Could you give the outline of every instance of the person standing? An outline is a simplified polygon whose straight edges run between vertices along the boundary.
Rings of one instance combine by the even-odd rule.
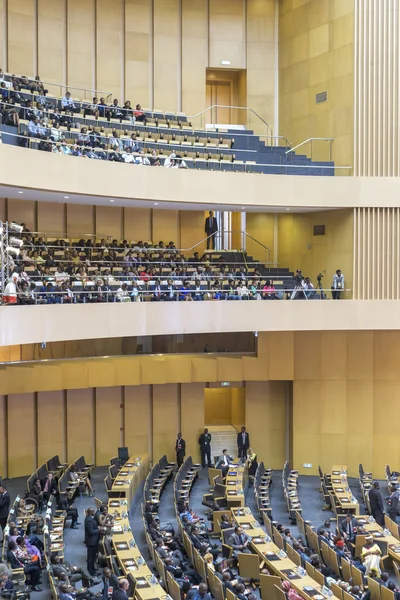
[[[335,273],[333,277],[332,290],[332,298],[335,299],[340,299],[341,292],[345,291],[344,290],[344,276],[340,269],[338,269]]]
[[[183,463],[186,453],[186,443],[184,439],[183,440],[182,435],[180,432],[177,434],[177,438],[175,446],[176,455],[178,468],[178,470]]]
[[[392,484],[390,488],[390,496],[388,499],[388,508],[387,512],[390,519],[397,523],[397,517],[399,506],[399,492],[396,485]]]
[[[373,487],[369,491],[369,498],[371,510],[371,513],[375,520],[380,526],[384,527],[384,512],[383,501],[381,493],[379,489],[379,482],[374,480]]]
[[[205,220],[205,232],[208,237],[207,240],[207,249],[215,249],[215,235],[218,231],[218,226],[216,217],[214,215],[213,211],[209,211],[209,216]]]
[[[210,467],[212,465],[211,460],[211,435],[206,427],[201,435],[200,434],[199,440],[201,455],[202,467],[205,468],[206,466]],[[207,464],[205,463],[207,458]]]
[[[92,506],[87,509],[87,515],[85,518],[84,526],[85,528],[85,537],[84,541],[87,547],[87,568],[91,576],[94,576],[96,574],[95,567],[95,562],[98,550],[99,536],[99,527],[97,522],[94,518],[95,510]]]
[[[10,509],[10,497],[8,492],[5,487],[1,483],[0,488],[0,525],[3,531],[3,533],[7,523],[7,521]]]
[[[240,432],[237,437],[238,457],[241,458],[245,459],[247,456],[247,451],[250,446],[249,435],[246,431],[246,429],[243,425]]]

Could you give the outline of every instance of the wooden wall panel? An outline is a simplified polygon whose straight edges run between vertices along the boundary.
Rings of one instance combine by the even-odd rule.
[[[38,0],[38,72],[43,82],[66,83],[66,8],[67,0]],[[51,93],[60,95],[60,87],[46,85],[46,89]]]
[[[23,475],[30,475],[36,467],[36,441],[35,400],[35,393],[28,393],[26,394],[17,394],[8,397],[7,406],[7,429],[8,451],[8,477],[12,478]]]
[[[74,237],[78,237],[83,234],[91,234],[95,232],[95,207],[87,205],[69,204],[67,207],[67,233],[71,232]]]
[[[7,204],[7,220],[19,223],[25,222],[27,228],[32,231],[36,231],[36,204],[34,201],[30,201],[13,199],[8,199]]]
[[[143,107],[150,107],[150,64],[151,60],[150,51],[150,41],[152,41],[152,34],[151,7],[147,0],[125,0],[125,95],[126,99],[130,99],[133,107],[139,102]]]
[[[112,93],[113,97],[119,99],[121,105],[125,99],[123,87],[124,77],[124,50],[123,52],[124,37],[123,33],[124,21],[123,0],[114,0],[111,8],[109,0],[96,0],[96,86],[98,89],[105,90]]]
[[[209,5],[209,10],[210,28],[209,33],[210,37],[209,50],[209,67],[220,68],[223,60],[230,60],[230,68],[242,69],[246,67],[245,42],[245,21],[242,16],[247,13],[244,0],[210,0]]]
[[[93,389],[76,389],[67,391],[67,462],[72,462],[80,456],[83,455],[88,463],[94,462],[95,448],[95,427],[94,418],[95,410]]]
[[[180,430],[180,389],[178,384],[166,384],[164,385],[153,385],[153,401],[152,405],[153,425],[153,443],[152,450],[153,462],[157,461],[165,453],[171,462],[175,457],[175,443],[177,434]],[[187,444],[187,454],[191,453],[193,449]]]
[[[154,72],[154,108],[169,111],[179,111],[181,103],[181,59],[180,55],[181,49],[181,29],[179,8],[180,4],[178,0],[158,0],[153,4],[154,34],[153,40],[154,50],[153,66]]]
[[[259,461],[263,461],[267,468],[281,469],[286,459],[286,436],[285,432],[286,426],[286,384],[282,382],[246,382],[246,428],[250,436],[250,443],[257,453]]]
[[[177,248],[181,248],[180,233],[180,211],[175,211],[171,210],[165,211],[153,211],[153,240],[156,244],[161,240],[168,244],[170,240],[174,242]]]
[[[204,424],[212,426],[225,425],[231,425],[231,390],[228,388],[204,388]]]
[[[38,464],[39,466],[45,462],[54,455],[58,454],[62,462],[66,459],[65,453],[66,445],[65,433],[66,427],[64,408],[64,391],[60,390],[59,391],[43,392],[38,392],[37,397],[38,446]]]
[[[123,209],[119,207],[112,208],[103,206],[96,206],[96,234],[98,238],[105,237],[107,240],[107,236],[113,239],[121,240],[123,237]]]
[[[37,67],[36,62],[37,57],[35,43],[35,0],[14,0],[8,3],[8,68],[12,73],[29,75],[36,74]]]
[[[37,231],[50,235],[54,234],[54,236],[61,235],[65,235],[66,231],[66,205],[58,203],[37,202]]]
[[[129,449],[130,455],[139,455],[142,453],[151,453],[152,424],[151,417],[152,404],[151,389],[151,385],[143,385],[139,386],[126,386],[124,389],[124,443]]]
[[[8,49],[7,46],[7,4],[5,0],[0,3],[0,30],[1,34],[0,53],[0,62],[3,66],[3,71],[8,71],[7,58]]]
[[[204,421],[205,389],[203,383],[182,383],[180,387],[181,389],[181,429],[183,437],[186,441],[188,446],[188,452],[192,457],[194,462],[200,462],[200,451],[198,441],[199,435],[203,430],[205,422]]]
[[[95,76],[95,0],[68,0],[67,6],[68,8],[67,18],[68,32],[68,37],[67,41],[68,45],[67,82],[69,86],[83,88],[95,89],[96,85]],[[84,94],[81,91],[78,97]]]
[[[206,90],[205,86],[206,76],[206,68],[208,65],[208,12],[207,0],[182,0],[182,110],[189,115],[195,115],[206,108]]]
[[[124,238],[131,241],[152,241],[152,213],[151,209],[131,208],[124,208]]]
[[[180,244],[182,249],[188,249],[190,248],[205,238],[204,225],[204,215],[203,211],[180,211]],[[206,243],[203,243],[198,245],[189,252],[187,256],[191,256],[196,250],[201,256],[206,247]]]
[[[95,389],[95,416],[96,438],[95,459],[96,465],[108,465],[110,458],[117,455],[118,447],[122,446],[122,409],[121,407],[123,402],[122,387],[108,387]]]

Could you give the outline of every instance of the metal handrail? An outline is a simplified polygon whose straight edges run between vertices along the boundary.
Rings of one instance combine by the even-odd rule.
[[[294,151],[307,143],[314,141],[326,141],[333,142],[334,140],[334,138],[321,138],[313,137],[307,139],[295,146],[290,148],[286,153],[287,154]]]
[[[306,144],[311,143],[311,148],[310,157],[312,161],[313,151],[313,142],[318,141],[325,141],[329,142],[329,160],[331,163],[332,159],[332,143],[334,142],[334,138],[316,137],[311,137],[304,141],[294,147],[293,147],[286,151],[286,155],[292,152]]]
[[[214,108],[225,108],[241,110],[245,110],[250,112],[256,116],[261,122],[265,124],[272,138],[273,129],[265,119],[264,119],[253,109],[249,107],[244,107],[232,105],[217,105],[219,104],[210,106],[196,114],[188,117],[188,118],[193,120],[199,116],[201,116]]]

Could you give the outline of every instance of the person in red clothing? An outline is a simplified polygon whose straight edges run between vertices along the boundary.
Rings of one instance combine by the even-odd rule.
[[[140,274],[140,279],[145,282],[147,283],[150,279],[150,274],[149,276],[148,270],[146,267]]]

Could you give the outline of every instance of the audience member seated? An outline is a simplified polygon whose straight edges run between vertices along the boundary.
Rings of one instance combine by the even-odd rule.
[[[31,591],[35,591],[37,592],[42,591],[39,585],[40,581],[41,569],[38,561],[35,561],[32,556],[27,550],[22,548],[14,541],[10,541],[8,545],[7,560],[9,562],[11,569],[18,569],[23,568],[25,573],[29,578],[29,582],[27,586]]]

